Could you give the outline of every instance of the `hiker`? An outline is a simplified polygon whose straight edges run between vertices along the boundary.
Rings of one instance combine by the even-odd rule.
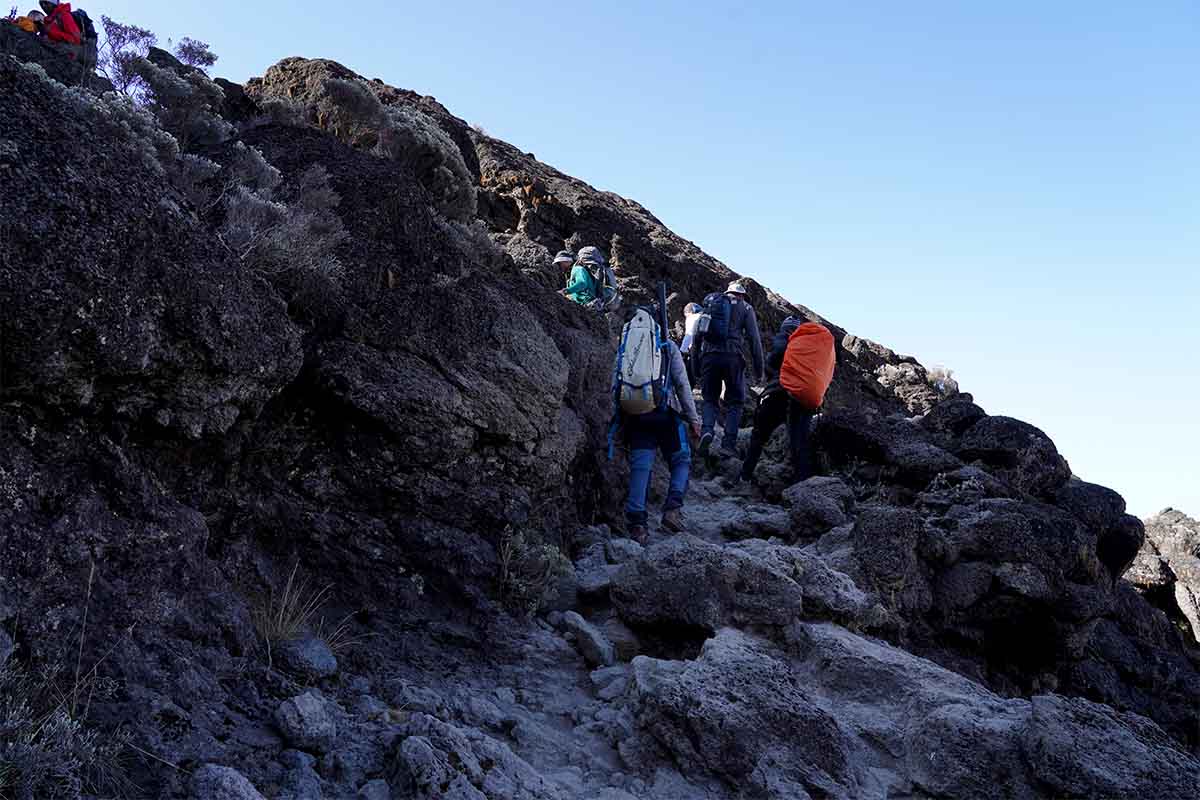
[[[555,265],[566,264],[572,264],[566,286],[560,293],[580,305],[586,305],[596,300],[596,281],[589,268],[583,261],[585,251],[595,251],[595,248],[585,247],[579,251],[580,255],[578,262],[569,251],[560,251],[554,260]]]
[[[561,273],[568,273],[574,263],[574,256],[569,250],[560,250],[555,256],[552,263],[557,270]]]
[[[766,367],[769,380],[758,402],[749,449],[737,480],[750,482],[764,448],[777,428],[786,421],[788,425],[793,482],[803,481],[811,476],[808,436],[814,414],[819,409],[832,378],[835,364],[835,352],[832,334],[823,326],[795,317],[787,317],[772,342],[772,348],[766,359]]]
[[[697,328],[700,322],[703,307],[697,303],[693,302],[687,304],[684,309],[685,325],[685,331],[680,350],[685,360],[689,381],[693,386],[697,385],[697,381],[700,347],[696,345]]]
[[[661,519],[661,528],[673,532],[683,531],[682,508],[690,477],[691,454],[688,433],[699,436],[701,424],[680,350],[665,334],[666,328],[647,309],[639,308],[624,329],[615,362],[612,389],[616,413],[610,435],[610,456],[612,439],[619,426],[630,451],[630,479],[625,509],[629,537],[645,545],[648,538],[646,502],[656,450],[661,451],[669,466],[670,474],[669,488]]]
[[[39,5],[47,15],[43,23],[43,33],[49,41],[77,46],[81,45],[81,31],[71,11],[70,3],[59,3],[54,0],[40,0]]]
[[[702,456],[708,456],[713,440],[724,387],[725,416],[723,424],[724,434],[719,453],[722,458],[736,457],[739,424],[745,397],[745,364],[744,347],[748,339],[751,349],[755,381],[760,383],[763,372],[763,350],[755,311],[746,299],[746,290],[743,282],[734,280],[723,293],[715,293],[705,297],[705,308],[700,325],[703,329],[701,357],[701,383],[703,402],[703,428],[698,450]]]
[[[36,10],[31,10],[26,15],[10,20],[20,29],[26,32],[36,34],[40,33],[46,16],[41,12]]]

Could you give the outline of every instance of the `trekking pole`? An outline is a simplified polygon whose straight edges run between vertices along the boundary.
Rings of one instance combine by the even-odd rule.
[[[664,341],[669,338],[668,329],[668,321],[667,304],[666,299],[668,295],[668,281],[659,281],[657,288],[657,297],[659,308],[659,320]]]

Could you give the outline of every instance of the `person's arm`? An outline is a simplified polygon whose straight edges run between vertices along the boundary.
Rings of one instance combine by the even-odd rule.
[[[783,333],[779,333],[773,339],[772,344],[772,348],[766,359],[766,364],[769,369],[777,371],[781,368],[784,356],[788,345],[789,337]]]
[[[567,285],[563,291],[567,294],[578,294],[589,289],[591,284],[590,275],[583,266],[577,265],[572,268]]]
[[[764,357],[763,350],[757,317],[753,307],[746,303],[747,313],[744,318],[744,325],[751,344],[751,348],[756,381],[761,381],[764,376]]]
[[[673,391],[686,419],[694,427],[701,425],[701,419],[697,411],[682,354],[673,344],[669,347],[671,360],[670,367],[670,373]]]

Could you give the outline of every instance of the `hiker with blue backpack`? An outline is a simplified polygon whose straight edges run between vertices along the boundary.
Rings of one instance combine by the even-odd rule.
[[[681,511],[690,479],[691,455],[688,433],[699,437],[701,426],[683,358],[678,347],[668,336],[665,315],[665,290],[660,287],[657,314],[639,307],[623,329],[614,367],[612,386],[615,414],[610,436],[610,458],[613,438],[620,429],[630,452],[630,479],[625,509],[629,537],[643,544],[648,540],[647,496],[656,451],[661,451],[669,466],[670,474],[669,489],[663,508],[661,526],[665,531],[680,532],[684,527]]]
[[[756,313],[747,300],[744,283],[734,280],[723,293],[712,293],[705,298],[703,312],[697,329],[701,340],[701,386],[703,402],[703,427],[698,450],[702,456],[708,457],[712,446],[716,423],[721,410],[722,388],[725,402],[724,432],[719,452],[721,458],[737,457],[737,438],[741,414],[746,395],[744,348],[749,343],[753,365],[755,381],[761,383],[764,367],[764,356]]]

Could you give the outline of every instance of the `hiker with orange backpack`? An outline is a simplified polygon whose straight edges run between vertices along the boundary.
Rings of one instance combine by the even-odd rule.
[[[766,363],[769,380],[758,402],[750,446],[739,476],[740,481],[751,481],[764,448],[777,428],[784,422],[788,424],[793,482],[803,481],[811,476],[808,436],[813,416],[820,407],[833,376],[836,358],[833,336],[824,326],[796,317],[787,317],[773,341]]]

